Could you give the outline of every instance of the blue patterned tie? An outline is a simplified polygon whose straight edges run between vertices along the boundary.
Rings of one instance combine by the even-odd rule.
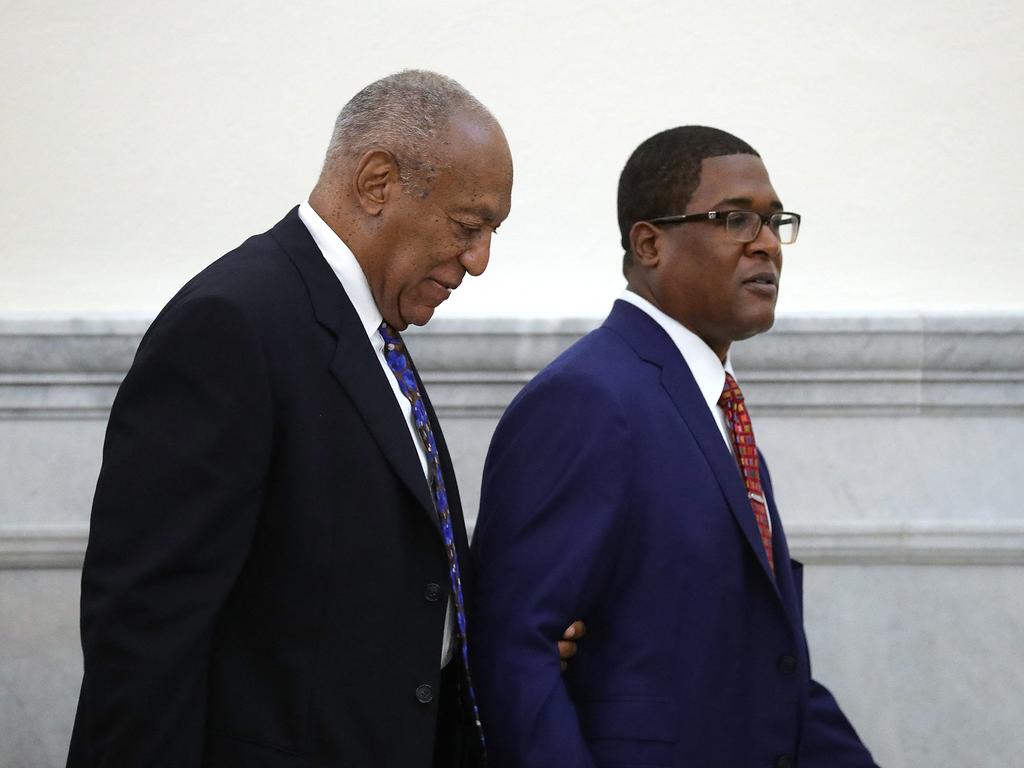
[[[449,571],[455,606],[458,637],[460,642],[463,667],[466,679],[468,696],[481,744],[485,747],[483,733],[476,696],[470,675],[465,613],[460,574],[449,507],[436,444],[414,372],[405,351],[405,346],[398,333],[385,322],[380,325],[379,331],[385,343],[385,355],[388,365],[398,382],[401,391],[411,403],[416,428],[426,453],[433,500],[440,524],[449,564]]]

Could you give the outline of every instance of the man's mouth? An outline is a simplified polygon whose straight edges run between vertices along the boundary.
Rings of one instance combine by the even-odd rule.
[[[776,274],[772,272],[761,272],[750,277],[743,281],[742,285],[752,293],[760,297],[774,301],[777,296],[778,290],[778,278]]]
[[[743,281],[746,284],[764,285],[777,287],[778,279],[774,273],[768,272],[761,272]]]
[[[447,300],[451,296],[457,285],[452,285],[444,283],[434,278],[428,278],[426,282],[426,286],[431,286],[428,290],[428,301],[434,305],[435,307]]]

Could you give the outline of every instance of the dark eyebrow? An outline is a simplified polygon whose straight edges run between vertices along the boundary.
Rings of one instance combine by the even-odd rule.
[[[753,199],[742,197],[735,197],[721,200],[712,207],[715,209],[725,206],[734,206],[747,209],[753,208]],[[768,207],[779,211],[783,210],[783,206],[781,202],[777,200],[773,200]]]

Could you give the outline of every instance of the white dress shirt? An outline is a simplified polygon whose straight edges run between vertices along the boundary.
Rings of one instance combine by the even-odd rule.
[[[300,204],[298,214],[327,262],[337,276],[345,293],[355,309],[368,339],[391,387],[397,406],[401,409],[410,432],[410,437],[417,451],[425,479],[429,486],[429,472],[425,450],[416,428],[411,403],[401,391],[397,380],[387,363],[384,353],[385,343],[379,331],[383,318],[375,302],[368,282],[355,256],[340,237],[330,228],[306,200]],[[452,599],[449,597],[444,626],[441,666],[445,666],[453,655],[454,623]]]
[[[728,353],[724,364],[713,350],[698,336],[674,319],[637,294],[627,289],[623,291],[619,298],[641,309],[663,328],[672,340],[684,358],[731,454],[735,457],[735,451],[727,423],[725,413],[718,403],[724,388],[726,371],[735,377]],[[771,523],[769,515],[769,528]]]

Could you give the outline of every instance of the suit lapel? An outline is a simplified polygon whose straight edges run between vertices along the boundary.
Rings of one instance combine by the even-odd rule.
[[[617,301],[604,324],[623,337],[640,357],[661,368],[661,383],[701,450],[743,536],[760,563],[765,574],[774,584],[765,552],[745,488],[734,458],[727,447],[690,370],[681,354],[666,332],[646,313],[627,302]]]
[[[772,485],[763,454],[759,451],[761,471],[761,477],[772,527],[773,554],[776,567],[776,588],[793,627],[800,628],[803,624],[797,586],[795,582],[790,555],[783,525],[775,503]]]
[[[322,255],[294,208],[288,215],[271,230],[271,234],[292,260],[306,284],[317,320],[336,337],[337,345],[328,369],[347,393],[362,417],[374,439],[398,476],[429,515],[434,525],[438,525],[429,491],[411,435],[396,404],[392,389],[366,336],[357,314],[336,276]]]
[[[439,525],[425,476],[409,430],[396,403],[394,395],[386,376],[362,331],[362,326],[357,323],[359,335],[349,334],[338,337],[338,345],[330,367],[331,372],[349,394],[382,451],[401,480],[412,492],[438,529]]]

